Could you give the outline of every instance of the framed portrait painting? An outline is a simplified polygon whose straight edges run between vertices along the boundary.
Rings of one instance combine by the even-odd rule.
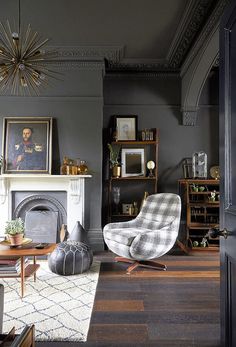
[[[133,141],[137,140],[137,116],[115,116],[115,126],[117,133],[117,141]]]
[[[51,174],[52,148],[52,117],[6,117],[3,121],[3,156],[4,160],[3,173],[8,174],[21,174],[26,173],[47,174]]]

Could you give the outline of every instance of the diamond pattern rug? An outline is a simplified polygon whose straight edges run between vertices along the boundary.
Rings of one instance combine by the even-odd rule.
[[[36,341],[86,341],[89,327],[99,274],[100,267],[100,263],[94,262],[89,271],[82,274],[70,276],[60,276],[53,273],[48,269],[47,261],[40,261],[40,268],[37,272],[37,279],[35,283],[32,278],[26,280],[25,298],[21,299],[19,294],[20,292],[20,279],[0,279],[4,286],[4,318],[3,329],[6,333],[15,325],[17,334],[23,329],[26,324],[35,324],[36,332]]]

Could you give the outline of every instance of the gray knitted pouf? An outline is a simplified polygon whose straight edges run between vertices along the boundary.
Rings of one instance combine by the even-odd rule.
[[[82,273],[90,269],[93,259],[93,254],[91,248],[86,244],[81,242],[71,241],[66,241],[57,245],[56,249],[52,252],[48,259],[48,265],[51,271],[57,274],[66,276],[71,275]]]

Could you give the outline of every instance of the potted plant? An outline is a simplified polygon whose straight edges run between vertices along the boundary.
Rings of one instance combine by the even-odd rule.
[[[193,183],[191,186],[192,190],[192,191],[197,192],[199,191],[199,189],[198,185],[197,185]]]
[[[25,228],[24,227],[24,222],[21,218],[17,218],[17,219],[9,221],[6,222],[5,233],[7,235],[8,239],[13,246],[17,246],[22,244],[24,235]]]
[[[119,160],[120,150],[120,146],[113,146],[110,144],[108,144],[108,148],[110,152],[110,165],[112,169],[112,176],[117,178],[120,177],[121,173],[121,169]]]

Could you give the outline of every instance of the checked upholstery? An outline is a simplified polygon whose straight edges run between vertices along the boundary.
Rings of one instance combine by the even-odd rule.
[[[129,259],[138,260],[150,260],[161,256],[168,252],[174,245],[178,235],[181,209],[181,200],[178,195],[170,193],[151,194],[146,200],[140,212],[136,218],[132,221],[107,224],[104,228],[103,232],[105,241],[109,249],[118,255]]]

